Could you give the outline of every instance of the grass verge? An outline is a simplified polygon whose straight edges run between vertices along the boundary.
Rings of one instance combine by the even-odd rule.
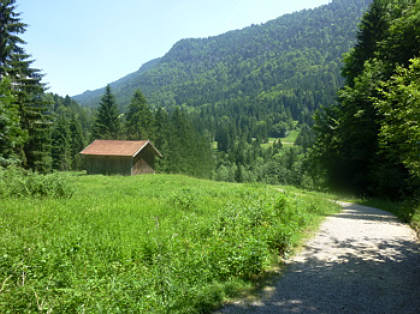
[[[324,199],[323,195],[284,188],[281,192],[262,184],[236,184],[215,182],[174,175],[152,175],[131,177],[67,176],[75,190],[71,198],[36,197],[4,198],[0,210],[0,308],[12,312],[153,312],[198,313],[209,312],[222,304],[226,299],[236,296],[242,291],[252,289],[279,260],[295,248],[307,231],[315,228],[324,216],[338,210],[338,206]]]

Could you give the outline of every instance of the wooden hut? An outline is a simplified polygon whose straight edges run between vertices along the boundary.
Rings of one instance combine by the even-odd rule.
[[[133,141],[107,140],[96,140],[79,153],[83,156],[85,166],[87,170],[88,174],[107,174],[132,175],[154,173],[155,156],[162,157],[161,153],[159,152],[149,140]]]

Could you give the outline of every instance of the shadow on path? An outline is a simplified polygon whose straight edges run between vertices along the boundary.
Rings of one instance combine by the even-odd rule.
[[[304,251],[291,261],[281,278],[271,287],[262,292],[261,300],[252,303],[240,302],[226,306],[217,313],[420,313],[420,245],[412,239],[398,233],[392,234],[394,227],[409,228],[398,223],[394,217],[383,211],[359,206],[346,206],[342,213],[330,218],[314,240],[310,241]],[[342,236],[342,228],[355,229],[355,235]],[[332,226],[339,229],[336,234]]]

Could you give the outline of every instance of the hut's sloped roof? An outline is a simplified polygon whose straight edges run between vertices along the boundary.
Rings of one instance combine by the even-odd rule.
[[[134,157],[144,148],[149,144],[150,144],[158,156],[162,157],[161,153],[157,150],[149,140],[133,141],[109,140],[95,140],[82,151],[81,150],[80,154],[87,155],[112,156]]]

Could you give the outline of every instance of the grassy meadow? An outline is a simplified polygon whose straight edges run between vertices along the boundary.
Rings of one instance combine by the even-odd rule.
[[[310,230],[316,227],[324,215],[337,211],[338,207],[320,194],[301,191],[294,188],[270,186],[259,184],[237,184],[208,181],[177,175],[154,175],[130,177],[65,174],[72,187],[72,197],[22,196],[11,195],[0,199],[0,312],[154,312],[197,313],[210,311],[225,301],[255,286],[257,280],[280,262],[282,257],[289,253]]]

